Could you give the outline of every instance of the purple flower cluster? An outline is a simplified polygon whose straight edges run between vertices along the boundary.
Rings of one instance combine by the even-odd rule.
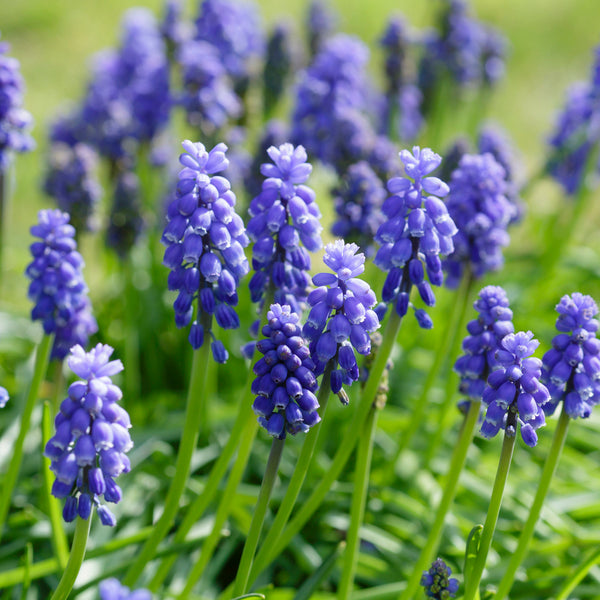
[[[428,175],[440,165],[442,159],[429,148],[414,147],[412,153],[405,149],[399,154],[405,168],[406,176],[393,178],[388,181],[388,190],[392,195],[385,200],[381,211],[388,218],[378,229],[375,239],[380,246],[374,261],[377,266],[388,273],[382,292],[382,300],[387,303],[393,302],[398,315],[402,317],[406,314],[410,305],[410,295],[413,285],[417,287],[422,301],[429,307],[436,303],[430,284],[438,286],[444,282],[440,255],[450,255],[454,250],[452,237],[456,234],[457,228],[441,198],[448,194],[449,188],[441,179]],[[430,328],[434,325],[424,309],[415,309],[415,315],[421,327]]]
[[[185,109],[188,121],[192,126],[200,128],[204,131],[211,133],[224,127],[231,120],[236,119],[242,114],[242,104],[235,91],[216,47],[206,41],[190,40],[182,44],[177,55],[178,62],[181,66],[182,72],[183,90],[179,98],[179,102]]]
[[[180,171],[175,200],[170,203],[167,213],[168,223],[165,227],[161,241],[166,245],[163,264],[171,269],[168,280],[168,288],[179,292],[174,304],[176,326],[185,327],[191,322],[194,312],[194,302],[197,302],[197,314],[190,327],[189,342],[195,350],[204,344],[205,333],[209,333],[214,340],[211,347],[215,361],[223,363],[229,357],[221,341],[215,340],[209,325],[213,314],[219,327],[230,329],[239,328],[239,319],[234,308],[238,301],[237,288],[240,278],[247,274],[249,265],[244,253],[244,248],[249,242],[242,219],[235,211],[236,198],[227,179],[216,174],[224,170],[228,163],[225,144],[218,144],[208,153],[203,144],[185,140],[182,144],[185,151],[180,157],[180,163],[185,167]]]
[[[256,377],[252,385],[252,392],[256,397],[253,404],[253,410],[258,416],[258,420],[271,436],[284,440],[286,432],[293,435],[299,432],[305,432],[321,420],[317,410],[319,405],[314,392],[318,387],[314,373],[315,365],[311,358],[309,349],[302,335],[298,315],[287,305],[272,304],[267,315],[268,322],[262,329],[263,338],[257,342],[256,348],[264,356],[257,361],[253,369]]]
[[[21,153],[30,151],[34,148],[35,143],[29,132],[32,124],[32,117],[23,107],[24,82],[20,70],[20,65],[17,59],[6,55],[9,49],[9,44],[0,42],[0,173],[4,172],[11,163],[12,153],[16,152]]]
[[[461,378],[459,389],[460,393],[465,395],[469,401],[481,401],[489,374],[499,366],[495,357],[495,353],[500,347],[500,343],[504,336],[515,331],[512,321],[512,313],[506,293],[500,286],[485,286],[480,292],[473,306],[478,313],[478,317],[467,324],[468,336],[463,340],[462,347],[465,354],[459,357],[455,363],[454,368]]]
[[[4,408],[4,407],[10,398],[8,392],[4,387],[0,386],[0,408]]]
[[[261,193],[253,199],[249,208],[250,220],[248,224],[248,234],[254,241],[252,262],[255,273],[250,282],[252,302],[258,302],[263,298],[266,288],[270,285],[274,286],[275,301],[280,304],[289,304],[295,312],[300,312],[299,305],[307,296],[309,281],[310,258],[307,250],[313,252],[321,248],[322,244],[320,235],[322,228],[319,221],[320,215],[313,190],[305,184],[312,170],[303,147],[286,143],[277,148],[273,146],[266,151],[273,163],[264,163],[261,168],[262,174],[267,178],[263,183]]]
[[[451,570],[442,559],[438,558],[433,563],[428,571],[424,571],[420,582],[424,589],[426,597],[436,600],[447,600],[450,598],[454,598],[459,588],[459,583],[457,579],[450,577]]]
[[[481,277],[490,271],[500,269],[504,263],[502,248],[508,245],[510,239],[506,228],[516,215],[516,208],[505,195],[507,189],[506,172],[491,154],[474,155],[466,154],[461,159],[457,169],[453,172],[450,184],[450,193],[446,201],[449,214],[458,227],[458,231],[454,238],[454,252],[448,255],[443,265],[447,275],[447,286],[457,287],[463,276],[464,270],[468,269],[475,278]]]
[[[132,591],[125,586],[121,585],[117,579],[113,578],[109,578],[101,582],[99,586],[100,600],[151,600],[152,596],[149,590],[141,589]]]
[[[355,243],[365,250],[368,257],[374,252],[373,238],[384,219],[381,208],[387,194],[386,190],[381,180],[365,160],[351,166],[340,180],[339,184],[332,192],[337,219],[332,226],[332,233],[336,236]]]
[[[44,182],[44,191],[50,196],[55,199],[59,209],[70,214],[73,226],[79,231],[96,229],[93,219],[94,212],[102,194],[102,189],[97,176],[97,155],[91,146],[83,143],[76,143],[72,146],[62,142],[53,142],[49,150],[47,169]]]
[[[75,229],[69,223],[69,215],[58,210],[43,210],[38,213],[38,224],[31,227],[31,235],[41,239],[31,244],[30,248],[33,258],[32,262],[27,266],[25,273],[31,280],[28,291],[28,296],[34,303],[31,315],[32,320],[41,320],[45,334],[55,334],[51,357],[62,360],[74,344],[87,345],[89,336],[97,331],[97,324],[91,313],[91,307],[87,294],[88,290],[82,275],[83,260],[77,249],[75,238]]]
[[[407,56],[408,50],[412,42],[405,19],[402,16],[392,15],[389,20],[386,28],[379,42],[385,54],[384,61],[384,67],[386,78],[386,94],[391,95],[395,95],[399,93],[407,77]]]
[[[100,153],[114,160],[133,154],[136,143],[152,140],[166,125],[170,113],[169,70],[164,42],[155,19],[151,12],[142,8],[133,8],[126,13],[122,24],[121,45],[118,50],[105,51],[96,56],[93,74],[81,110],[80,119],[85,131],[84,138],[97,148]]]
[[[141,208],[139,179],[135,173],[129,171],[119,172],[116,180],[109,222],[106,234],[106,245],[115,250],[122,259],[126,258],[142,233],[144,225]]]
[[[595,317],[598,313],[598,308],[592,297],[578,293],[562,297],[555,310],[559,313],[556,323],[556,328],[560,333],[555,336],[552,342],[552,347],[543,357],[542,379],[547,386],[551,397],[550,401],[544,405],[544,410],[547,415],[552,415],[558,404],[563,400],[566,413],[572,418],[586,418],[590,416],[592,407],[600,402],[600,340],[596,338],[599,322]]]
[[[183,3],[179,0],[166,0],[163,7],[163,16],[159,27],[160,32],[168,47],[170,53],[188,38],[191,33],[187,27],[188,23],[182,19]]]
[[[482,435],[487,438],[494,437],[500,429],[504,429],[507,435],[514,436],[519,423],[522,439],[528,446],[533,447],[537,444],[536,430],[546,424],[543,407],[551,399],[548,390],[539,380],[542,372],[542,360],[530,356],[539,345],[539,341],[533,338],[533,332],[525,332],[509,333],[503,338],[495,355],[499,367],[488,376],[488,387],[484,390],[482,399],[487,408],[486,414],[481,429]]]
[[[276,25],[268,40],[263,71],[264,95],[263,93],[264,112],[266,116],[270,115],[284,93],[288,80],[298,62],[296,49],[294,45],[294,38],[291,27],[287,23],[283,22]]]
[[[108,361],[114,350],[110,346],[99,344],[88,353],[79,345],[73,346],[68,362],[69,367],[81,379],[69,385],[68,396],[61,404],[55,420],[56,434],[46,443],[45,454],[51,461],[51,469],[56,476],[51,493],[58,498],[66,498],[63,514],[65,521],[70,522],[78,516],[83,519],[89,518],[94,504],[103,525],[113,526],[117,523],[110,509],[100,503],[100,496],[107,502],[118,503],[122,497],[121,488],[113,481],[119,474],[130,471],[130,463],[126,454],[133,445],[129,432],[131,425],[129,414],[117,403],[122,397],[121,389],[111,381],[111,377],[122,371],[123,366],[120,360]]]
[[[346,244],[342,239],[326,245],[323,261],[334,273],[321,273],[313,276],[313,283],[318,287],[309,294],[308,300],[311,310],[303,329],[303,334],[310,342],[310,350],[316,365],[316,375],[323,373],[329,364],[331,370],[330,384],[332,392],[340,395],[341,400],[347,402],[347,397],[342,391],[342,384],[350,385],[360,377],[355,352],[367,356],[371,350],[371,342],[370,335],[378,329],[380,325],[378,316],[373,309],[376,303],[376,297],[369,284],[356,277],[364,272],[365,255],[359,252],[356,244]]]
[[[311,57],[314,57],[320,50],[326,39],[335,31],[338,20],[338,15],[333,11],[332,7],[323,0],[313,0],[310,4],[306,17],[306,28],[308,35],[308,43]]]

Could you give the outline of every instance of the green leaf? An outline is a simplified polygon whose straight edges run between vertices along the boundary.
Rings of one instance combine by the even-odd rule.
[[[483,529],[483,525],[479,524],[474,527],[470,532],[467,540],[465,552],[464,566],[463,570],[465,590],[470,577],[478,554],[481,536]]]

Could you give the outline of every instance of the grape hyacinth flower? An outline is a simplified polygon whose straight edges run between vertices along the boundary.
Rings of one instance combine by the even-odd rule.
[[[332,35],[336,28],[339,19],[337,15],[329,4],[323,0],[314,0],[310,3],[306,18],[306,28],[308,35],[308,44],[311,56],[314,57],[320,50],[323,44],[328,37]]]
[[[315,365],[311,358],[309,349],[302,335],[298,314],[292,311],[289,305],[272,304],[267,315],[267,324],[262,327],[263,338],[257,342],[257,349],[264,356],[257,361],[253,368],[256,378],[252,385],[252,393],[256,395],[253,406],[259,422],[270,435],[278,439],[285,439],[286,432],[293,435],[299,432],[305,432],[321,420],[317,412],[319,404],[314,393],[318,386],[314,373]]]
[[[72,145],[53,141],[48,156],[48,163],[44,183],[44,191],[56,200],[59,209],[70,214],[72,224],[77,231],[94,230],[95,224],[93,219],[95,209],[102,195],[102,189],[98,180],[96,171],[98,160],[97,155],[91,146],[83,143],[76,143]]]
[[[103,525],[114,526],[116,522],[114,515],[100,500],[102,496],[106,502],[117,503],[122,499],[121,488],[113,481],[119,474],[130,471],[130,463],[126,454],[133,445],[129,432],[131,424],[128,414],[118,403],[122,396],[121,389],[111,381],[111,377],[122,371],[123,366],[120,360],[109,361],[114,349],[107,345],[99,344],[88,353],[79,345],[74,346],[68,359],[69,368],[81,379],[69,385],[68,396],[61,404],[60,411],[55,420],[56,434],[48,441],[44,454],[51,459],[51,469],[56,477],[51,493],[58,498],[66,498],[63,515],[66,522],[71,522],[78,516],[82,519],[88,519],[94,504]]]
[[[127,587],[123,585],[115,578],[110,578],[100,582],[99,587],[100,600],[152,600],[152,594],[146,589],[131,590]]]
[[[291,27],[284,22],[276,25],[268,40],[263,73],[264,93],[263,93],[264,115],[270,115],[282,96],[286,87],[288,79],[294,70],[297,62],[297,54],[294,44],[294,38]]]
[[[334,273],[321,273],[313,276],[313,283],[318,287],[309,294],[308,300],[311,310],[303,329],[303,334],[310,342],[309,348],[316,366],[315,374],[319,375],[324,372],[328,364],[332,365],[330,380],[332,392],[339,395],[342,402],[347,403],[347,396],[342,389],[343,384],[350,385],[360,377],[355,352],[367,356],[371,351],[371,342],[370,335],[380,327],[379,319],[373,308],[377,302],[375,294],[367,283],[356,276],[364,272],[365,255],[357,252],[359,247],[354,243],[346,244],[342,239],[326,245],[323,261]]]
[[[305,184],[312,170],[303,147],[285,143],[277,148],[273,146],[266,150],[273,163],[264,163],[260,170],[267,178],[263,183],[261,193],[252,200],[249,208],[250,220],[248,224],[248,234],[254,242],[252,260],[255,271],[249,285],[253,303],[263,299],[266,288],[271,284],[274,288],[274,300],[280,304],[289,304],[294,312],[300,312],[300,305],[308,295],[310,260],[307,250],[313,252],[321,248],[321,236],[320,213],[313,190]]]
[[[125,171],[118,174],[113,195],[110,219],[106,234],[106,245],[115,250],[121,259],[125,259],[130,254],[131,250],[141,235],[144,225],[141,208],[139,179],[134,172]]]
[[[500,342],[508,334],[514,332],[514,326],[512,322],[513,313],[509,307],[509,302],[505,291],[500,286],[486,286],[480,291],[477,299],[474,303],[474,307],[478,314],[477,318],[470,321],[467,325],[468,336],[463,340],[462,347],[465,353],[456,360],[454,369],[459,375],[461,379],[459,390],[467,399],[466,403],[473,401],[480,402],[484,391],[489,374],[500,366],[496,360],[495,355],[496,351],[501,349]]]
[[[215,362],[225,363],[229,356],[221,341],[216,340],[210,326],[211,316],[215,317],[217,324],[224,329],[239,328],[239,319],[234,307],[238,301],[237,288],[240,278],[248,273],[249,265],[243,250],[249,243],[242,219],[235,211],[236,198],[227,179],[216,174],[227,168],[226,145],[221,143],[208,152],[202,143],[182,142],[185,151],[180,157],[180,162],[184,167],[179,174],[176,197],[168,207],[167,222],[161,241],[166,245],[163,264],[171,269],[168,280],[169,289],[179,292],[174,304],[176,325],[181,328],[192,322],[188,339],[194,349],[201,348],[208,334],[213,340],[211,348]],[[198,305],[193,323],[194,303]]]
[[[412,42],[405,19],[401,16],[394,14],[389,20],[386,28],[379,42],[385,53],[384,67],[386,78],[386,95],[397,95],[400,91],[407,77],[407,52]]]
[[[446,284],[452,288],[458,286],[466,268],[474,278],[480,278],[488,272],[500,269],[504,262],[502,248],[508,245],[510,238],[507,231],[508,224],[516,217],[516,208],[508,199],[505,193],[507,189],[506,172],[491,154],[475,155],[467,154],[461,158],[458,168],[453,172],[450,184],[450,193],[446,201],[448,212],[459,229],[454,238],[454,252],[449,254],[443,264],[447,277]]]
[[[457,579],[451,577],[451,570],[442,559],[439,558],[433,562],[431,567],[428,571],[424,571],[421,580],[421,584],[424,588],[425,595],[429,598],[437,600],[446,600],[450,598],[454,598],[459,588],[459,583]]]
[[[0,386],[0,408],[4,408],[10,398],[8,392],[4,387]]]
[[[552,347],[543,357],[542,381],[547,385],[551,398],[544,406],[545,415],[553,414],[558,404],[563,400],[566,414],[572,418],[586,418],[590,416],[592,408],[600,402],[600,341],[596,337],[599,324],[596,318],[598,308],[592,297],[579,293],[573,293],[562,297],[555,310],[559,313],[555,326],[559,332],[552,341]]]
[[[32,124],[32,117],[23,107],[24,82],[20,70],[19,60],[6,55],[9,49],[9,44],[0,41],[0,174],[5,172],[10,164],[14,152],[20,153],[29,152],[35,147],[35,143],[29,132]]]
[[[31,227],[32,235],[41,239],[30,246],[33,259],[24,272],[31,280],[27,296],[35,303],[31,313],[31,318],[42,322],[45,335],[55,334],[51,357],[62,360],[66,355],[74,344],[87,345],[89,336],[97,331],[97,324],[91,313],[91,307],[87,294],[87,288],[81,270],[84,264],[83,260],[77,249],[75,238],[75,229],[69,223],[69,215],[58,210],[43,210],[38,213],[38,224]]]
[[[530,356],[539,345],[539,341],[533,338],[533,332],[508,333],[501,341],[500,349],[496,351],[495,359],[500,367],[488,376],[488,387],[484,390],[482,399],[487,407],[486,415],[481,430],[482,435],[487,438],[493,437],[503,428],[508,436],[516,435],[517,424],[519,424],[523,441],[532,448],[537,444],[536,430],[545,424],[545,420],[543,406],[551,399],[548,390],[539,380],[542,372],[542,360]]]
[[[382,301],[394,304],[397,313],[401,318],[406,314],[410,305],[410,292],[415,285],[425,306],[433,306],[436,300],[430,285],[440,286],[443,282],[441,255],[451,254],[454,249],[452,237],[456,234],[457,228],[441,198],[449,193],[448,185],[436,177],[427,176],[441,164],[441,157],[428,148],[414,147],[412,153],[407,150],[401,152],[400,157],[405,167],[406,177],[395,177],[388,181],[388,191],[393,194],[385,200],[381,212],[388,218],[378,229],[375,239],[380,245],[374,261],[377,266],[388,273],[382,292]],[[421,328],[431,328],[433,323],[426,311],[412,307]]]

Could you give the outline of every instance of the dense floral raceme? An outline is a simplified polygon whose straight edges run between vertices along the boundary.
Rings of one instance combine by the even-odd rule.
[[[600,401],[600,341],[596,338],[599,322],[595,317],[598,313],[598,308],[592,297],[578,293],[563,296],[556,309],[559,314],[556,323],[556,328],[559,332],[552,341],[552,347],[543,357],[542,381],[547,385],[552,399],[543,407],[547,415],[552,414],[560,402],[564,401],[564,409],[570,418],[586,418],[590,416],[592,408]]]
[[[286,90],[287,82],[299,61],[294,43],[294,35],[289,24],[282,22],[275,26],[268,40],[263,72],[264,98],[264,114],[269,116]]]
[[[312,0],[309,6],[306,16],[306,26],[305,28],[308,33],[308,44],[311,57],[314,57],[321,48],[326,39],[333,34],[337,26],[338,20],[338,16],[331,7],[325,0]]]
[[[510,240],[507,230],[509,223],[514,219],[516,210],[505,194],[507,189],[506,172],[491,154],[474,155],[466,154],[461,159],[457,169],[453,172],[450,184],[450,193],[446,201],[448,211],[459,230],[453,238],[454,252],[448,255],[443,265],[447,275],[446,284],[450,287],[458,286],[466,270],[475,278],[479,278],[490,271],[500,269],[504,262],[502,248],[508,245]]]
[[[31,244],[30,248],[33,258],[32,262],[27,266],[25,273],[31,280],[28,291],[28,297],[35,303],[31,313],[31,319],[41,321],[46,334],[55,334],[51,357],[62,360],[74,344],[87,345],[89,336],[97,331],[97,324],[91,313],[91,305],[87,295],[88,290],[82,275],[83,260],[77,249],[75,238],[75,230],[69,222],[69,215],[58,210],[43,210],[38,213],[38,224],[31,227],[31,234],[40,240]]]
[[[313,277],[313,283],[318,287],[309,294],[308,301],[311,309],[302,333],[310,342],[310,350],[316,365],[316,374],[322,374],[329,365],[331,372],[330,381],[332,393],[339,394],[342,402],[347,402],[347,397],[342,390],[342,384],[350,385],[360,377],[355,352],[367,356],[371,350],[371,342],[370,335],[378,329],[380,325],[378,316],[373,309],[376,303],[376,296],[367,283],[357,277],[364,272],[365,255],[359,252],[356,244],[345,244],[342,239],[326,245],[323,261],[334,273],[319,273]]]
[[[125,586],[121,585],[117,579],[113,578],[110,578],[103,581],[99,584],[99,588],[100,600],[152,600],[152,595],[148,590],[140,589],[132,591]]]
[[[250,220],[248,224],[248,234],[254,242],[252,258],[252,264],[255,272],[250,282],[251,297],[253,302],[261,302],[268,287],[273,286],[275,301],[280,304],[289,304],[295,312],[300,312],[300,305],[308,295],[310,260],[308,251],[314,252],[322,247],[321,235],[320,212],[315,200],[314,191],[305,184],[312,170],[303,147],[286,143],[278,147],[270,147],[267,152],[273,163],[264,163],[260,169],[266,178],[261,191],[252,201],[249,208]]]
[[[459,587],[459,583],[457,579],[450,577],[451,570],[442,559],[438,558],[432,565],[428,571],[424,571],[421,580],[421,585],[423,586],[426,597],[438,600],[446,600],[450,598],[454,598]]]
[[[24,82],[20,70],[20,65],[17,59],[6,55],[9,49],[9,44],[0,41],[0,174],[6,170],[11,163],[12,152],[22,153],[30,151],[34,148],[35,143],[29,132],[32,124],[32,117],[23,107]]]
[[[175,200],[170,203],[167,213],[168,221],[161,240],[167,247],[164,255],[163,264],[171,269],[168,280],[169,289],[179,292],[174,304],[176,326],[185,327],[192,322],[188,339],[194,349],[201,348],[208,333],[213,338],[212,351],[216,362],[226,362],[228,355],[222,343],[215,339],[210,325],[212,315],[220,327],[227,329],[239,328],[239,319],[234,308],[238,301],[237,289],[240,278],[248,273],[249,265],[244,253],[244,248],[249,242],[242,219],[235,211],[236,198],[227,179],[216,174],[224,170],[228,163],[225,144],[218,144],[208,153],[203,144],[183,141],[185,152],[180,157],[180,163],[185,167],[180,171]],[[194,319],[194,304],[198,305]]]
[[[509,333],[503,338],[495,356],[498,366],[488,377],[488,384],[483,394],[483,400],[488,409],[480,432],[488,439],[496,435],[503,428],[509,436],[515,436],[518,423],[523,440],[530,448],[537,444],[536,430],[545,424],[545,420],[543,406],[551,399],[548,390],[539,380],[541,375],[542,361],[531,356],[540,343],[533,338],[533,332],[525,332]]]
[[[597,163],[598,157],[594,150],[600,141],[600,79],[597,74],[600,70],[600,47],[596,47],[595,60],[592,70],[590,82],[577,82],[568,91],[565,106],[558,116],[554,130],[549,140],[550,154],[547,164],[547,170],[561,185],[568,195],[574,195],[580,189],[587,171],[596,171],[598,164],[587,164],[591,159]]]
[[[473,306],[478,313],[477,318],[470,321],[467,325],[468,336],[463,340],[462,346],[464,354],[457,359],[454,368],[461,378],[459,389],[460,393],[466,396],[468,402],[472,401],[481,402],[487,379],[490,373],[500,366],[495,357],[495,352],[501,348],[500,343],[504,336],[515,331],[512,321],[512,313],[506,293],[500,286],[486,286],[480,292]]]
[[[93,218],[96,207],[102,195],[102,190],[97,175],[97,155],[91,146],[83,143],[77,143],[70,145],[60,141],[52,142],[48,155],[47,168],[44,183],[44,190],[47,194],[55,199],[59,209],[70,214],[72,223],[77,231],[92,230],[96,228]]]
[[[441,198],[449,193],[448,185],[438,178],[428,175],[440,165],[442,158],[428,148],[414,147],[412,153],[405,149],[399,154],[405,168],[406,176],[393,178],[388,181],[388,190],[392,195],[385,200],[381,211],[388,218],[378,229],[375,239],[380,246],[374,261],[377,266],[388,273],[382,292],[382,300],[387,303],[393,303],[399,316],[403,317],[409,311],[411,287],[416,286],[422,300],[426,306],[433,306],[436,300],[430,285],[440,286],[443,282],[441,255],[451,254],[454,250],[452,237],[456,234],[457,228]],[[415,315],[421,327],[430,328],[434,325],[425,310],[415,308]]]
[[[88,519],[94,504],[103,525],[115,526],[116,520],[111,511],[100,502],[102,495],[107,502],[118,503],[122,498],[121,490],[114,480],[119,474],[130,471],[130,463],[126,454],[133,444],[128,431],[131,425],[128,413],[117,403],[123,395],[118,386],[112,383],[111,377],[122,371],[123,366],[120,360],[109,360],[113,350],[110,346],[99,344],[88,353],[79,345],[74,346],[68,359],[69,368],[81,379],[69,385],[68,396],[61,404],[55,420],[56,434],[46,443],[45,454],[51,461],[51,469],[56,477],[51,493],[58,498],[66,498],[63,514],[65,521],[70,522],[78,516],[83,519]]]
[[[316,409],[320,406],[313,392],[318,388],[314,372],[315,366],[301,331],[298,315],[287,305],[272,304],[267,315],[267,323],[262,329],[263,338],[257,342],[257,349],[264,356],[258,360],[253,369],[256,377],[252,385],[252,392],[256,397],[253,404],[253,410],[258,416],[259,422],[272,437],[284,439],[287,433],[294,434],[306,431],[321,420]]]

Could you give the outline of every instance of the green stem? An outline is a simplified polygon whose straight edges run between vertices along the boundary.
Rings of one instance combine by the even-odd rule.
[[[400,600],[409,600],[414,597],[418,589],[422,572],[429,567],[438,548],[446,516],[454,500],[459,478],[464,466],[468,450],[472,441],[480,410],[481,403],[471,401],[453,453],[451,459],[442,497],[436,511],[435,517],[425,545],[413,570]]]
[[[73,587],[84,559],[85,553],[93,513],[93,509],[87,520],[77,518],[75,532],[68,562],[58,585],[50,600],[66,600]]]
[[[499,585],[498,590],[495,596],[496,600],[502,600],[509,592],[513,584],[516,572],[526,554],[534,533],[535,526],[537,522],[552,479],[562,452],[568,431],[569,419],[563,404],[563,408],[554,435],[552,444],[543,469],[534,500],[527,519],[518,540],[517,548],[513,551],[510,561]]]
[[[3,481],[3,486],[0,501],[0,538],[1,538],[10,505],[10,503],[22,461],[24,443],[29,429],[32,415],[39,393],[41,384],[45,376],[54,337],[53,335],[44,335],[37,349],[33,374],[21,420],[19,434],[12,450],[12,456],[7,473]]]
[[[600,551],[597,551],[577,569],[573,575],[566,583],[556,597],[556,600],[568,600],[570,594],[576,587],[579,583],[588,573],[591,569],[593,567],[600,562]]]
[[[0,171],[0,287],[1,289],[4,271],[4,253],[5,235],[6,219],[8,196],[8,178],[4,172]]]
[[[192,568],[184,588],[178,597],[184,600],[190,596],[192,588],[201,576],[213,553],[222,534],[222,528],[231,512],[231,508],[236,498],[236,492],[245,470],[258,427],[257,419],[248,419],[245,428],[242,433],[241,442],[237,458],[230,473],[226,487],[219,505],[211,533],[203,544],[201,554]]]
[[[133,277],[135,268],[131,254],[124,260],[122,273],[124,289],[125,326],[126,330],[125,335],[125,352],[127,368],[125,373],[126,395],[132,402],[137,402],[140,396],[141,388],[140,370],[139,331],[138,327],[139,319],[138,294],[133,284]]]
[[[267,546],[263,544],[256,558],[250,577],[251,584],[264,568],[277,556],[283,551],[317,509],[346,464],[359,437],[370,412],[374,410],[373,405],[382,375],[385,369],[399,331],[402,320],[394,310],[390,315],[382,338],[382,342],[373,363],[368,379],[362,392],[361,398],[352,420],[343,437],[344,443],[339,446],[328,470],[321,478],[319,483],[305,502],[296,509],[294,517],[288,524],[274,544]]]
[[[275,518],[265,538],[258,556],[260,556],[263,548],[270,548],[279,538],[286,525],[294,507],[307,473],[319,437],[322,421],[317,424],[307,433],[291,479],[289,483],[284,497],[279,507]],[[330,383],[331,363],[329,363],[323,375],[318,397],[318,401],[320,405],[319,414],[323,418],[331,392]]]
[[[259,539],[279,465],[284,445],[285,439],[280,439],[274,438],[272,445],[255,509],[240,561],[234,587],[234,597],[247,593],[248,580],[255,552]]]
[[[48,511],[51,524],[52,540],[53,548],[61,569],[65,569],[69,556],[68,546],[59,501],[51,493],[52,484],[54,479],[50,470],[50,459],[43,457],[43,463],[42,467],[44,479],[44,488],[48,506]],[[42,439],[44,447],[52,435],[52,410],[49,402],[44,402],[42,422]]]
[[[504,490],[512,458],[516,436],[516,427],[515,425],[511,435],[505,432],[501,454],[487,514],[483,529],[478,552],[470,580],[465,582],[466,588],[463,600],[473,600],[478,592],[480,580],[484,570],[487,558],[491,545],[500,510]],[[510,429],[510,422],[514,420],[514,415],[509,412],[506,429]]]
[[[189,473],[192,456],[196,446],[200,428],[205,396],[203,389],[210,355],[210,340],[206,340],[200,349],[194,351],[193,361],[182,437],[177,457],[175,473],[168,492],[163,512],[156,524],[152,535],[146,542],[133,565],[128,571],[123,581],[124,586],[133,587],[145,566],[154,556],[159,543],[163,540],[172,524],[179,507],[179,502],[185,488]]]
[[[374,436],[379,411],[374,408],[369,413],[368,417],[358,444],[350,517],[350,523],[346,539],[347,546],[344,555],[344,563],[338,593],[339,600],[348,600],[350,596],[353,586],[360,545],[360,528],[363,522],[368,490],[369,477],[371,464]]]

